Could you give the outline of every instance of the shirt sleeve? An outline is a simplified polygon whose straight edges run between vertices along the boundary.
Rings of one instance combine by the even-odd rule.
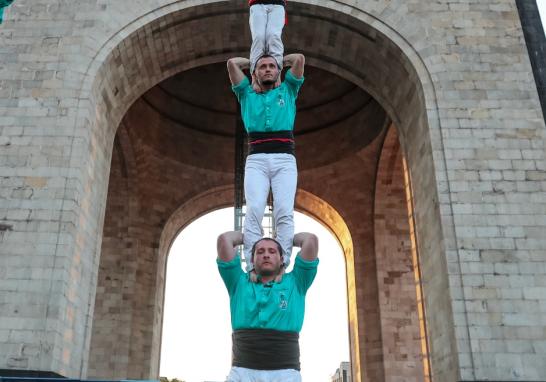
[[[250,86],[250,83],[247,77],[245,76],[242,81],[238,84],[236,85],[232,85],[232,90],[235,94],[240,103],[242,99],[243,99],[249,86]]]
[[[301,293],[304,295],[313,282],[316,275],[318,266],[319,260],[318,258],[312,261],[309,261],[302,259],[299,253],[295,260],[294,267],[292,271],[296,284]]]
[[[235,292],[238,281],[244,272],[241,268],[241,262],[239,256],[235,256],[231,261],[227,262],[217,258],[217,264],[220,275],[227,289],[230,296],[234,294]]]
[[[289,90],[292,94],[294,98],[296,98],[301,87],[304,82],[304,77],[298,78],[295,77],[289,69],[285,74],[285,78],[284,82]]]

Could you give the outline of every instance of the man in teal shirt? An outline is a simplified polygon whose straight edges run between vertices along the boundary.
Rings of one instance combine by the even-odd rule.
[[[283,267],[283,262],[280,245],[275,239],[263,238],[255,243],[251,252],[258,281],[253,283],[248,274],[241,269],[240,257],[236,255],[236,247],[244,242],[241,232],[226,232],[218,237],[217,249],[218,253],[217,263],[219,271],[229,293],[233,341],[232,368],[228,377],[228,382],[244,382],[260,380],[266,382],[301,382],[299,355],[299,333],[303,325],[306,292],[315,278],[318,262],[318,240],[315,235],[308,233],[299,233],[294,236],[294,245],[302,248],[295,261],[293,270],[283,276],[279,283],[275,281]]]
[[[291,67],[286,73],[284,82],[279,81],[281,73],[276,60],[270,56],[263,56],[256,62],[252,84],[243,72],[250,64],[249,60],[241,57],[231,58],[227,64],[233,91],[236,95],[241,107],[242,118],[249,138],[248,155],[246,162],[244,184],[246,207],[244,226],[244,252],[248,271],[252,270],[250,251],[254,243],[262,237],[263,233],[261,224],[270,188],[273,195],[273,213],[278,241],[282,246],[283,262],[285,267],[289,265],[294,233],[293,209],[297,182],[297,171],[293,130],[296,114],[296,100],[304,79],[303,75],[305,59],[302,54],[291,54],[284,57],[284,67]]]

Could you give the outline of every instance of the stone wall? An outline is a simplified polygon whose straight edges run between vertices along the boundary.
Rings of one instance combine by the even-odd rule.
[[[546,171],[543,117],[515,1],[456,1],[431,3],[423,0],[331,1],[291,1],[285,39],[287,51],[304,51],[308,64],[327,70],[362,87],[378,101],[398,129],[402,153],[407,161],[414,199],[415,225],[421,267],[433,379],[441,381],[472,380],[545,380],[546,244]],[[99,275],[99,264],[108,265],[111,260],[101,255],[103,237],[105,248],[114,248],[112,225],[103,226],[107,205],[122,210],[124,200],[106,202],[115,134],[130,105],[152,86],[181,71],[247,53],[249,42],[245,5],[220,1],[120,0],[18,0],[6,10],[0,30],[0,303],[0,368],[52,371],[70,377],[86,377],[89,367],[89,350],[101,323],[94,327],[96,290],[102,298],[96,312],[107,312],[107,278]],[[358,318],[358,343],[352,343],[364,380],[381,380],[385,375],[384,339],[378,338],[381,326],[373,225],[374,185],[378,157],[377,142],[348,159],[302,173],[300,187],[328,202],[346,222],[354,244],[355,302]],[[156,260],[162,230],[170,215],[183,203],[181,198],[160,211],[140,206],[137,214],[152,216],[133,233],[146,242],[132,268],[141,278],[134,286],[143,300],[137,311],[157,305],[157,263],[150,272],[138,273]],[[143,351],[158,334],[149,324],[158,318],[157,311],[133,318],[133,328],[141,334],[134,359],[146,365],[156,362]],[[166,164],[157,152],[134,153],[158,160],[148,168],[162,180],[178,176],[179,172],[161,172]],[[144,195],[166,196],[147,180],[140,185]],[[205,187],[224,185],[232,178],[214,173]],[[112,176],[120,175],[121,165],[115,157]],[[141,373],[157,374],[157,366],[152,365]],[[108,208],[108,216],[116,222],[116,210]]]
[[[411,230],[410,221],[411,211],[408,211],[408,197],[406,193],[403,160],[398,137],[394,128],[390,128],[383,145],[377,172],[374,213],[374,227],[375,255],[377,259],[377,280],[379,292],[379,303],[381,315],[381,331],[386,382],[397,380],[423,382],[428,371],[423,364],[423,355],[427,354],[427,348],[424,352],[420,344],[428,339],[420,329],[418,302],[418,294],[414,285],[420,281],[412,257]]]

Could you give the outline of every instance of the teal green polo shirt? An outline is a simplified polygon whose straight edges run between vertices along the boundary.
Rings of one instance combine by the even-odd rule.
[[[9,6],[15,0],[0,0],[0,22],[1,24],[3,20],[3,16],[4,8]]]
[[[239,257],[235,256],[233,260],[227,262],[217,259],[218,269],[226,287],[230,298],[231,322],[233,330],[246,329],[271,329],[281,331],[300,332],[303,324],[305,308],[305,296],[316,275],[319,260],[309,261],[304,260],[298,255],[295,261],[293,270],[283,276],[282,280],[279,284],[273,281],[266,284],[252,282],[247,275],[241,268],[241,262]]]
[[[257,93],[253,90],[249,80],[246,77],[237,85],[232,86],[232,90],[236,95],[241,106],[241,114],[247,133],[260,132],[290,131],[293,130],[296,113],[296,101],[298,93],[304,81],[304,77],[296,78],[289,69],[285,74],[285,79],[280,86],[276,88],[263,93]]]

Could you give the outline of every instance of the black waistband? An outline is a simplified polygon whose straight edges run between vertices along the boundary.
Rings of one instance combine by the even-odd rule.
[[[299,332],[287,332],[265,329],[246,329],[234,331],[232,335],[232,366],[241,367],[258,370],[270,370],[291,369],[300,370]]]
[[[267,132],[253,132],[248,134],[248,155],[262,153],[285,153],[295,155],[295,142],[293,132],[290,130],[283,130],[285,131]]]
[[[257,4],[268,4],[281,5],[285,6],[286,5],[284,0],[256,0],[251,2],[250,1],[250,6]]]

